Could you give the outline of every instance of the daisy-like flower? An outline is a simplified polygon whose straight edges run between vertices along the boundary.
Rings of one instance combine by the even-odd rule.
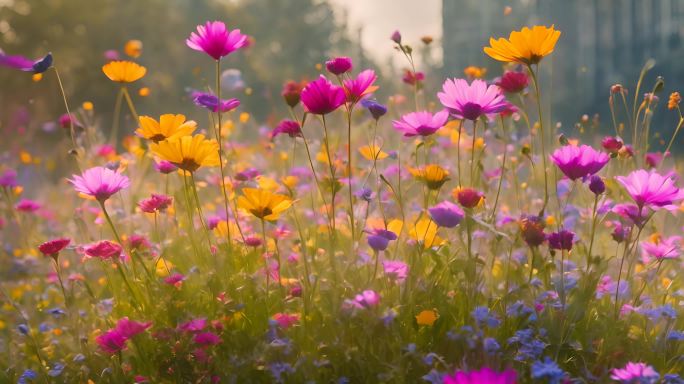
[[[574,180],[594,175],[602,169],[608,162],[610,158],[606,153],[596,151],[592,147],[585,145],[578,146],[566,145],[553,152],[549,157],[569,179]]]
[[[288,196],[280,194],[275,194],[267,190],[252,188],[246,188],[242,191],[243,195],[238,198],[238,206],[247,211],[256,217],[263,220],[274,221],[278,219],[281,213],[285,211],[292,205],[292,201]]]
[[[53,57],[51,53],[46,54],[44,57],[34,60],[22,56],[5,54],[1,49],[0,51],[0,66],[16,69],[26,72],[32,72],[36,74],[42,73],[48,70],[52,65],[53,61]]]
[[[103,352],[110,354],[115,354],[125,349],[128,338],[127,338],[115,329],[112,329],[96,337],[95,341]]]
[[[281,121],[273,130],[271,133],[271,138],[274,138],[281,134],[287,134],[290,138],[300,137],[302,136],[301,125],[296,121],[286,119]]]
[[[122,83],[132,83],[142,78],[146,73],[146,68],[132,61],[111,61],[103,66],[102,70],[107,77],[112,81]]]
[[[458,371],[451,375],[444,376],[443,384],[517,384],[517,375],[516,371],[509,369],[499,372],[495,371],[488,367],[484,367],[476,371]]]
[[[204,135],[199,134],[192,136],[183,136],[165,140],[158,143],[153,143],[150,147],[153,153],[162,159],[170,162],[186,172],[194,172],[199,168],[203,166],[220,166],[220,160],[218,154],[219,146],[216,140],[207,140]]]
[[[340,75],[344,73],[349,72],[352,68],[352,62],[351,58],[347,57],[337,57],[330,60],[326,61],[325,65],[327,70],[331,73],[335,75]]]
[[[138,203],[139,208],[144,212],[149,213],[161,212],[168,208],[171,204],[174,199],[170,196],[153,193],[150,198],[142,200]]]
[[[681,248],[681,242],[682,238],[679,236],[673,236],[663,239],[662,240],[659,236],[654,239],[656,241],[644,241],[640,243],[642,254],[642,260],[646,265],[653,259],[659,261],[665,259],[675,259],[680,256]]]
[[[614,368],[611,372],[611,379],[624,383],[654,383],[659,379],[659,375],[652,366],[639,362],[636,363],[632,362],[628,362],[624,368]]]
[[[103,203],[113,195],[121,190],[130,187],[130,182],[129,178],[119,173],[104,167],[95,167],[85,170],[82,175],[73,175],[73,179],[68,180],[74,187],[77,192],[93,197],[101,203]]]
[[[424,136],[428,136],[433,134],[445,125],[448,119],[448,111],[443,110],[434,114],[427,111],[412,112],[402,116],[401,120],[393,120],[393,127],[398,131],[404,134],[404,137]]]
[[[240,29],[228,30],[224,22],[216,21],[211,21],[199,26],[198,24],[196,32],[192,32],[190,36],[186,41],[187,46],[194,50],[203,52],[210,56],[216,61],[243,47],[248,44],[247,36],[240,33]]]
[[[504,95],[499,87],[495,85],[488,85],[484,80],[476,79],[469,84],[465,79],[447,79],[443,85],[442,91],[437,94],[441,104],[445,107],[458,119],[472,120],[476,120],[484,115],[492,115],[500,112],[507,108],[507,103]]]
[[[332,112],[345,103],[346,97],[345,90],[341,87],[332,84],[325,76],[321,75],[318,79],[308,84],[302,91],[300,95],[301,101],[307,113],[320,115],[324,115]]]
[[[445,182],[449,180],[449,172],[440,166],[435,164],[431,164],[418,168],[408,168],[409,172],[417,179],[425,183],[428,188],[432,190],[436,190],[440,188]]]
[[[484,47],[484,52],[495,60],[506,62],[519,63],[527,65],[536,64],[541,61],[544,57],[552,53],[559,37],[561,32],[554,29],[553,24],[551,27],[541,26],[535,26],[531,28],[525,27],[519,31],[515,31],[511,32],[508,39],[500,38],[497,40],[490,38],[490,47]]]
[[[157,143],[170,138],[174,138],[191,135],[196,128],[197,124],[193,120],[186,121],[186,117],[181,114],[165,114],[160,116],[159,121],[149,116],[140,116],[139,121],[140,127],[134,132],[139,136]]]
[[[347,97],[347,101],[353,104],[358,102],[365,97],[375,92],[379,87],[373,84],[377,78],[376,74],[373,70],[367,69],[358,74],[356,78],[345,80],[343,82],[344,90]]]
[[[642,169],[631,172],[628,176],[617,176],[616,179],[627,191],[639,208],[643,207],[675,209],[674,204],[684,198],[684,191],[680,190],[675,184],[671,174],[663,175],[654,170],[648,171]]]
[[[43,243],[38,246],[39,251],[44,255],[48,257],[57,258],[59,253],[63,250],[70,244],[71,240],[68,238],[57,238]]]

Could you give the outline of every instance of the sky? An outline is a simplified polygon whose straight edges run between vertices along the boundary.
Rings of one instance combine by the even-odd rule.
[[[391,54],[396,61],[401,63],[404,59],[393,50],[393,43],[388,39],[394,30],[400,30],[404,41],[410,45],[417,46],[422,36],[429,35],[438,40],[442,33],[441,20],[442,0],[401,1],[397,0],[330,0],[336,8],[342,12],[346,8],[350,30],[355,38],[358,27],[363,27],[362,44],[366,53],[379,62],[385,62]]]

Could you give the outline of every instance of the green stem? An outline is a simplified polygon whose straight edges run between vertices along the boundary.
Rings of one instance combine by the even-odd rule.
[[[541,95],[540,93],[537,75],[530,65],[528,65],[528,70],[532,78],[536,95],[536,99],[538,111],[539,118],[540,132],[540,139],[542,156],[542,160],[544,180],[544,201],[543,206],[541,212],[542,216],[545,210],[548,203],[548,180],[547,173],[545,141],[544,129],[543,112],[541,104]]]

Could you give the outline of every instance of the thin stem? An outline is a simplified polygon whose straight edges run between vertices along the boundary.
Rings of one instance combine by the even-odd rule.
[[[665,151],[665,153],[668,153],[680,129],[684,123],[684,118],[680,116],[680,119],[677,126],[669,143]]]
[[[353,105],[348,107],[347,121],[348,119],[348,137],[347,154],[348,158],[347,167],[347,171],[349,194],[350,223],[351,235],[351,244],[352,250],[354,249],[355,235],[354,203],[353,200],[352,177],[352,161],[351,138],[351,125]]]
[[[58,83],[68,117],[69,117],[70,133],[71,140],[72,142],[73,150],[77,150],[77,146],[75,140],[75,133],[73,121],[66,95],[57,67],[53,66],[53,67]]]
[[[139,117],[136,110],[134,106],[130,95],[126,87],[125,86],[121,89],[123,89],[123,94],[128,106],[130,112],[134,119],[136,123],[136,125],[139,120]]]
[[[110,133],[110,142],[115,143],[117,139],[120,122],[120,118],[121,110],[123,99],[123,91],[124,87],[121,87],[117,93],[115,102],[113,120],[113,124],[112,129]]]
[[[221,87],[220,64],[220,58],[216,62],[216,91],[218,100],[216,112],[218,125],[216,131],[216,138],[219,145],[218,151],[220,163],[219,167],[221,175],[221,187],[224,203],[224,208],[227,224],[229,224],[230,217],[229,212],[230,212],[228,195],[226,190],[224,169],[222,137],[222,113],[218,107],[221,103]],[[229,248],[232,247],[232,237],[230,227],[230,225],[227,225],[227,239]],[[237,223],[237,217],[235,219]]]
[[[473,132],[471,148],[471,153],[470,174],[470,183],[473,188],[477,185],[475,185],[474,173],[475,161],[474,157],[475,153],[476,136],[477,128],[477,120],[473,120]]]
[[[599,197],[600,196],[596,195],[594,201],[592,213],[592,225],[591,230],[590,243],[587,255],[587,274],[589,271],[591,263],[592,253],[595,236],[596,224],[598,215],[597,214],[597,208]]]
[[[503,146],[504,146],[502,163],[499,178],[496,195],[494,203],[490,220],[493,224],[495,218],[496,212],[504,177],[505,173],[505,169],[507,156],[508,140],[507,134],[504,121],[502,117],[500,119],[502,127],[503,141]]]
[[[541,96],[538,82],[537,75],[530,65],[528,65],[528,69],[532,78],[535,90],[539,118],[540,132],[540,140],[541,146],[542,158],[544,181],[544,201],[543,206],[541,211],[542,215],[548,203],[548,181],[547,172],[545,142],[544,127],[543,116],[543,112],[541,104]]]

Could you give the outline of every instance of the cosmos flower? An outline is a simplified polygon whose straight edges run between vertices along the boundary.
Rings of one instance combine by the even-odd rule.
[[[149,146],[153,153],[162,159],[170,162],[182,170],[189,172],[194,172],[201,167],[220,166],[220,160],[218,154],[219,146],[215,139],[208,140],[201,134],[191,136],[183,136],[165,140],[158,143],[153,143]]]
[[[446,200],[428,209],[431,218],[438,225],[442,227],[452,228],[458,225],[464,217],[464,212],[459,206]]]
[[[247,44],[248,40],[246,35],[241,34],[239,29],[232,30],[228,30],[225,24],[219,21],[210,21],[202,25],[198,25],[196,32],[192,32],[190,36],[186,41],[187,46],[194,50],[203,52],[210,56],[216,61],[243,47]]]
[[[223,113],[231,111],[240,106],[240,102],[237,98],[225,99],[221,99],[219,102],[218,96],[208,93],[196,92],[193,98],[194,103],[198,106],[203,107],[213,112],[219,112]]]
[[[445,376],[443,380],[443,384],[517,384],[517,373],[511,369],[504,370],[503,372],[497,372],[488,367],[484,367],[479,370],[467,371],[456,371],[454,374]]]
[[[279,327],[283,329],[287,329],[298,323],[300,320],[300,315],[296,313],[292,314],[286,313],[277,313],[272,316],[272,319],[277,323]]]
[[[279,194],[275,194],[267,190],[251,188],[242,189],[243,195],[238,198],[238,206],[260,219],[271,221],[277,220],[280,214],[288,209],[292,205],[292,201],[287,196]]]
[[[131,320],[127,317],[123,317],[117,321],[117,324],[115,328],[116,331],[126,338],[129,339],[143,332],[151,326],[153,322],[147,322],[143,323]]]
[[[361,293],[356,295],[353,299],[349,300],[345,300],[344,307],[351,309],[366,309],[376,307],[379,303],[381,298],[379,294],[373,290],[365,290]]]
[[[484,52],[491,57],[496,60],[504,62],[514,62],[529,65],[538,63],[546,56],[552,53],[561,32],[554,29],[553,24],[551,27],[541,26],[535,26],[531,29],[526,27],[519,31],[515,31],[511,32],[508,39],[500,38],[497,40],[491,37],[489,41],[490,46],[484,48]]]
[[[612,209],[612,211],[624,219],[628,220],[638,227],[642,227],[645,223],[646,219],[651,211],[647,208],[641,208],[634,204],[616,204]]]
[[[41,208],[41,205],[37,202],[33,200],[27,199],[22,199],[15,205],[15,209],[20,212],[32,213],[35,212]]]
[[[103,240],[97,242],[93,244],[87,245],[84,249],[85,254],[90,257],[94,257],[99,258],[103,260],[116,258],[121,256],[122,250],[122,246],[114,242],[107,240]]]
[[[375,229],[368,230],[367,241],[370,247],[376,251],[383,251],[387,249],[389,242],[397,239],[397,236],[394,232],[380,228],[373,228]]]
[[[129,178],[119,173],[103,167],[94,167],[84,171],[82,175],[74,175],[69,181],[74,187],[77,192],[93,197],[97,200],[102,203],[121,190],[130,187],[130,182]]]
[[[301,137],[302,133],[300,124],[296,121],[285,119],[280,122],[273,130],[271,133],[271,138],[274,138],[281,134],[287,134],[290,138]]]
[[[347,72],[351,71],[352,67],[352,62],[351,58],[347,57],[337,57],[327,61],[325,64],[327,71],[335,75],[340,75]]]
[[[58,239],[53,239],[39,245],[38,248],[41,253],[46,256],[56,259],[59,253],[63,250],[70,244],[71,240],[68,238],[56,238]]]
[[[398,131],[404,134],[404,137],[424,136],[428,136],[433,134],[445,125],[448,119],[448,111],[443,110],[434,114],[427,111],[414,112],[403,115],[401,120],[393,120],[393,127]]]
[[[52,65],[53,61],[53,57],[51,53],[46,54],[44,57],[34,60],[29,59],[25,57],[16,55],[7,55],[0,49],[0,66],[16,69],[26,72],[32,72],[36,74],[42,73],[48,70]]]
[[[373,70],[367,69],[358,74],[356,78],[348,79],[343,81],[343,87],[347,97],[347,101],[353,104],[358,102],[365,97],[366,97],[379,88],[373,84],[377,78],[377,76]]]
[[[603,148],[607,151],[612,154],[617,154],[623,146],[623,141],[618,137],[607,136],[603,138],[601,143]]]
[[[422,82],[425,78],[425,74],[422,72],[415,72],[415,73],[411,70],[406,69],[401,80],[405,83],[409,85],[416,85],[420,86]]]
[[[153,193],[150,198],[142,200],[138,203],[138,207],[144,212],[149,213],[162,212],[170,206],[173,200],[174,199],[170,196],[159,194],[155,194]]]
[[[675,185],[671,174],[663,175],[654,170],[648,171],[642,169],[631,172],[628,176],[617,176],[616,179],[626,190],[638,207],[644,207],[657,208],[662,207],[668,209],[675,209],[674,204],[684,198],[684,191],[682,191]]]
[[[518,93],[523,91],[528,85],[529,80],[527,75],[523,72],[513,71],[506,71],[496,83],[504,92],[511,93]]]
[[[128,61],[111,61],[103,66],[102,70],[107,77],[112,81],[122,83],[132,83],[142,78],[146,73],[146,68],[134,62]]]
[[[106,353],[111,354],[115,354],[125,349],[128,338],[127,338],[115,329],[112,329],[98,336],[95,340],[101,350]]]
[[[592,147],[585,145],[577,146],[569,145],[565,145],[555,151],[549,157],[569,179],[574,180],[593,175],[600,171],[608,162],[610,158],[606,153],[595,151]]]
[[[494,85],[488,85],[484,80],[474,79],[470,85],[465,79],[447,79],[443,84],[442,92],[437,95],[442,105],[448,109],[452,115],[459,119],[476,120],[484,115],[490,115],[498,113],[506,109],[507,103],[503,94],[498,86]]]
[[[624,368],[615,368],[611,370],[611,379],[624,383],[641,383],[645,384],[650,383],[654,383],[659,379],[659,375],[653,367],[641,362],[628,362]]]
[[[346,97],[344,89],[331,83],[325,76],[321,75],[318,79],[308,84],[302,91],[300,97],[305,110],[310,114],[324,115],[334,111],[345,103]]]
[[[159,121],[149,116],[140,116],[139,121],[140,127],[134,132],[139,136],[157,143],[167,139],[191,135],[196,128],[197,124],[193,120],[186,121],[186,117],[181,114],[165,114],[160,116]]]
[[[656,259],[658,261],[665,259],[675,259],[680,256],[681,248],[681,242],[682,238],[679,236],[671,236],[662,240],[659,236],[653,241],[643,241],[639,243],[641,247],[643,264],[648,264],[652,259]]]

